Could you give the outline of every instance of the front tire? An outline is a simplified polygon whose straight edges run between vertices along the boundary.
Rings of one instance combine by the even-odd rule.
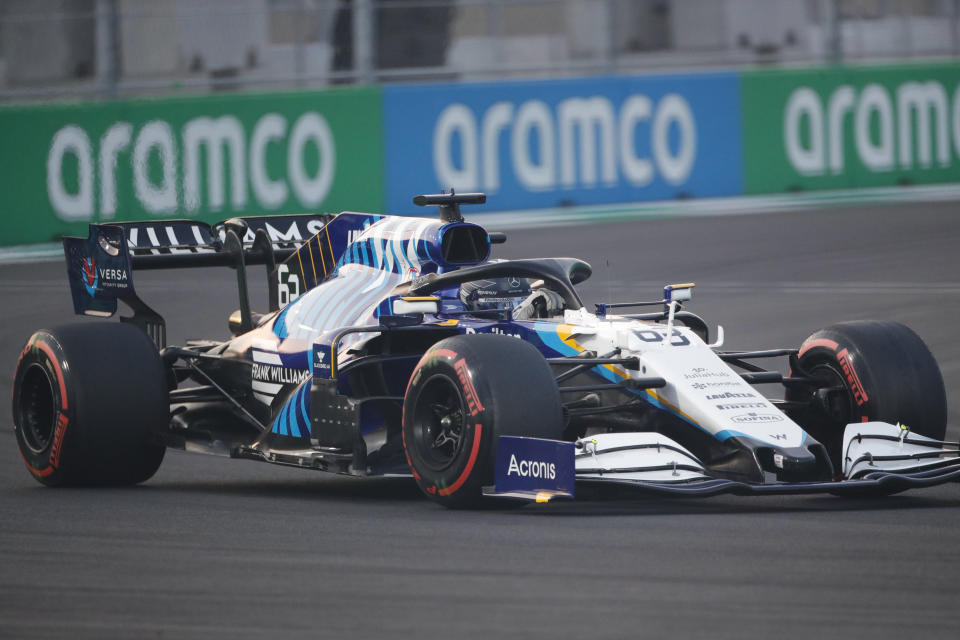
[[[430,499],[447,507],[464,508],[480,506],[482,502],[482,487],[493,483],[497,440],[500,435],[509,435],[561,439],[564,426],[559,392],[549,365],[533,346],[516,338],[492,334],[474,334],[447,338],[433,345],[420,360],[412,375],[405,395],[403,417],[403,441],[408,463],[420,487]]]
[[[27,468],[38,481],[49,486],[138,484],[153,476],[163,459],[165,447],[150,439],[167,427],[169,420],[169,403],[163,366],[156,348],[138,328],[124,324],[81,323],[37,331],[30,337],[19,358],[14,379],[13,418],[17,443]]]
[[[803,428],[827,448],[835,469],[842,469],[842,439],[845,426],[850,423],[877,421],[906,425],[915,433],[940,440],[945,437],[947,416],[945,389],[939,368],[931,352],[919,336],[905,325],[894,322],[872,321],[853,321],[833,325],[816,332],[803,342],[798,355],[802,372],[818,380],[818,388],[813,390],[793,388],[787,390],[787,400],[808,402],[808,408],[792,416]]]

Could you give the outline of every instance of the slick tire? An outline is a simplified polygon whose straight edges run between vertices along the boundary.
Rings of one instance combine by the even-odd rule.
[[[16,369],[13,393],[13,420],[18,447],[29,471],[41,483],[50,486],[101,485],[130,485],[146,481],[157,471],[166,449],[151,438],[165,430],[169,422],[169,403],[163,366],[156,348],[142,331],[130,325],[114,323],[80,323],[36,331],[30,338],[21,353]]]
[[[836,473],[842,470],[842,439],[845,426],[850,423],[873,421],[904,424],[916,433],[940,440],[945,437],[947,414],[945,390],[940,370],[928,347],[914,331],[901,323],[877,321],[853,321],[833,325],[815,332],[802,343],[798,354],[801,370],[818,381],[818,388],[813,390],[795,387],[788,389],[786,399],[808,403],[807,407],[793,416],[805,430],[827,448]]]
[[[419,361],[410,379],[405,396],[403,412],[403,441],[408,463],[419,486],[429,499],[450,508],[473,508],[489,506],[482,498],[482,486],[493,484],[497,442],[500,435],[510,435],[560,439],[564,428],[560,396],[552,371],[544,358],[532,345],[512,337],[490,334],[473,334],[447,338],[433,345]]]

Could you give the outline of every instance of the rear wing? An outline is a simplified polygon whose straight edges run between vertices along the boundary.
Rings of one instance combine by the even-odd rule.
[[[120,319],[139,326],[162,348],[165,344],[165,324],[161,316],[147,306],[136,294],[133,279],[133,270],[182,268],[212,266],[230,266],[237,270],[241,312],[241,327],[245,330],[252,328],[245,269],[246,265],[265,265],[272,293],[276,286],[273,275],[278,261],[285,260],[323,231],[333,216],[312,214],[234,218],[213,225],[191,220],[172,220],[90,225],[88,238],[64,237],[63,242],[75,314],[109,317],[116,314],[119,299],[133,310],[133,316]],[[276,307],[276,295],[271,293],[271,311]]]

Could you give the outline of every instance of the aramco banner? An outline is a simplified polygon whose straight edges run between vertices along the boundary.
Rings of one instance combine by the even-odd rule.
[[[747,194],[812,189],[856,188],[960,181],[960,65],[955,63],[825,68],[745,72],[741,75],[743,120],[744,180]]]
[[[488,193],[488,209],[511,209],[741,194],[740,95],[738,76],[732,72],[603,77],[510,82],[388,86],[383,89],[387,207],[393,212],[410,212],[412,194],[454,188],[460,192],[481,191]]]
[[[344,209],[379,211],[383,206],[381,106],[380,89],[364,88],[277,94],[239,94],[101,103],[34,105],[0,108],[0,179],[4,206],[0,216],[0,245],[50,241],[66,233],[85,236],[87,222],[187,218],[210,222],[237,215],[312,212],[337,212]]]

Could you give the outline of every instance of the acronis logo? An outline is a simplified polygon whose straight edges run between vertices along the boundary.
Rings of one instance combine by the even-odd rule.
[[[87,257],[82,264],[83,285],[91,297],[94,297],[96,292],[97,286],[99,282],[99,276],[96,269],[96,265],[94,259],[91,257]]]
[[[556,463],[536,460],[518,460],[515,454],[511,454],[507,474],[507,476],[514,475],[524,478],[529,478],[556,479]]]

